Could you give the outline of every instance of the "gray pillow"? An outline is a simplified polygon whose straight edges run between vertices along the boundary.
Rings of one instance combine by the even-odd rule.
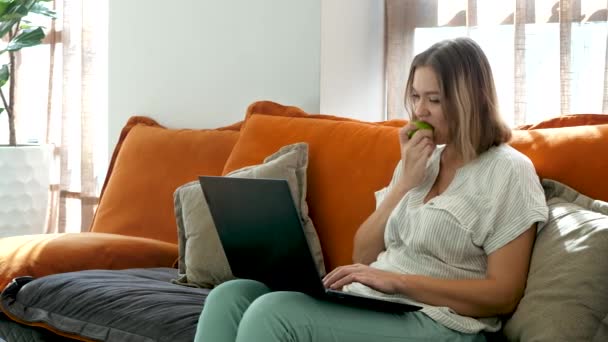
[[[174,194],[175,211],[178,229],[179,259],[179,277],[172,282],[182,285],[211,288],[227,280],[234,279],[218,236],[210,213],[198,181],[194,181],[179,187]],[[313,224],[308,215],[308,207],[306,201],[306,190],[307,186],[306,173],[308,162],[308,145],[304,143],[297,143],[284,147],[264,160],[263,164],[243,168],[229,173],[227,177],[287,179],[297,209],[301,217],[307,239],[320,274],[324,276],[325,272],[320,242]]]
[[[3,291],[0,300],[1,309],[7,316],[23,325],[38,327],[52,331],[78,341],[114,341],[125,342],[194,341],[197,322],[210,289],[182,287],[172,284],[168,281],[176,276],[177,270],[170,268],[148,268],[143,269],[109,270],[89,270],[55,274],[38,278],[26,277],[15,278]],[[21,339],[9,339],[10,342],[27,341],[42,341],[17,331]],[[65,341],[61,337],[44,335],[43,341]]]
[[[593,339],[593,342],[603,342],[608,341],[608,314],[603,320],[595,335]]]
[[[508,339],[514,341],[590,341],[598,334],[604,318],[608,313],[608,232],[608,203],[592,199],[558,182],[550,180],[543,180],[549,211],[549,218],[537,237],[534,247],[526,289],[524,295],[512,317],[505,323],[504,332]]]

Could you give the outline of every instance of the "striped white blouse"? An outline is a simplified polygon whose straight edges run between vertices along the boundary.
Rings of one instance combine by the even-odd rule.
[[[450,185],[443,193],[424,204],[423,199],[431,188],[439,172],[440,155],[446,146],[437,147],[427,165],[427,175],[419,186],[411,190],[402,198],[389,217],[384,236],[386,250],[379,255],[372,267],[405,274],[414,274],[446,279],[480,279],[486,276],[487,256],[517,237],[536,222],[546,222],[548,211],[543,190],[532,163],[527,157],[508,145],[503,144],[487,151],[471,162],[458,169]],[[502,326],[498,318],[473,318],[459,315],[448,307],[435,307],[416,302],[404,296],[383,294],[358,283],[345,286],[345,290],[373,296],[397,299],[422,306],[422,312],[449,328],[466,333],[474,333],[482,330],[497,331]],[[402,167],[400,162],[396,168],[391,183],[387,187],[375,193],[377,206],[400,176]]]

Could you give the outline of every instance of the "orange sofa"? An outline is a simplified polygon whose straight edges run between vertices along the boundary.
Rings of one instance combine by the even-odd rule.
[[[197,130],[187,129],[169,129],[146,117],[132,117],[124,127],[112,157],[96,214],[89,232],[78,234],[33,235],[0,239],[0,287],[4,288],[13,278],[26,275],[39,277],[51,274],[90,269],[115,269],[157,267],[176,267],[178,258],[177,233],[173,199],[175,189],[201,175],[224,175],[234,170],[259,163],[282,146],[303,141],[309,144],[308,197],[309,214],[318,233],[327,270],[351,262],[353,236],[357,228],[375,208],[374,192],[388,184],[399,157],[398,129],[406,122],[401,120],[370,123],[330,115],[308,114],[301,109],[261,100],[250,105],[243,121],[218,129]],[[511,145],[530,157],[540,178],[549,178],[565,184],[594,199],[608,201],[608,182],[604,176],[608,166],[608,115],[585,114],[559,117],[515,130]]]

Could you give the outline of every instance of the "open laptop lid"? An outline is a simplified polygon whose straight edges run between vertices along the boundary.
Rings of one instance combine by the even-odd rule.
[[[200,176],[199,180],[232,272],[235,277],[261,281],[274,290],[298,291],[314,295],[323,295],[324,288],[313,259],[303,229],[300,217],[296,209],[287,181],[280,179],[260,179],[206,176]]]

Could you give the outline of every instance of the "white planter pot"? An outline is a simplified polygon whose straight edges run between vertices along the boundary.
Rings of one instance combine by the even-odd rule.
[[[22,146],[0,146],[0,237],[43,233],[47,217],[47,212],[49,193],[50,175],[51,145],[24,145]]]

